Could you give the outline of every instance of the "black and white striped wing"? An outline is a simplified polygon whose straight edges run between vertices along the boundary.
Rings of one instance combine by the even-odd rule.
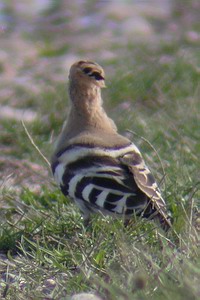
[[[161,195],[157,185],[151,173],[145,164],[138,149],[132,144],[118,148],[113,148],[107,149],[103,148],[78,145],[70,146],[57,154],[57,160],[53,163],[52,168],[55,178],[64,194],[74,200],[79,206],[85,215],[90,211],[94,211],[101,210],[106,213],[111,213],[125,215],[130,215],[134,213],[140,214],[144,217],[156,217],[159,221],[164,229],[170,227],[170,220],[169,222],[165,202]]]
[[[101,210],[107,212],[118,214],[123,214],[127,215],[131,214],[135,211],[141,211],[144,207],[147,201],[146,195],[139,189],[132,176],[129,176],[129,171],[127,167],[122,165],[118,159],[105,156],[92,156],[90,155],[69,164],[66,168],[62,178],[61,188],[64,194],[75,200],[76,202],[80,201],[84,201],[86,206],[91,205],[91,210]]]

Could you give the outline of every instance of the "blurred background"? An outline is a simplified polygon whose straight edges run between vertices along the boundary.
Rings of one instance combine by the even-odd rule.
[[[176,48],[180,55],[187,52],[190,45],[200,47],[200,41],[199,23],[200,17],[200,1],[196,0],[108,0],[77,0],[73,1],[55,0],[42,0],[16,1],[2,0],[0,6],[0,100],[2,105],[8,104],[15,107],[31,106],[30,94],[38,95],[50,81],[59,82],[66,82],[68,68],[74,61],[80,58],[86,58],[93,59],[101,63],[107,61],[110,66],[112,61],[119,61],[119,64],[125,64],[127,59],[131,57],[132,61],[136,60],[135,52],[143,52],[146,44],[156,47],[160,44],[168,45],[169,49],[158,59],[165,64],[173,58],[170,52],[170,48]]]

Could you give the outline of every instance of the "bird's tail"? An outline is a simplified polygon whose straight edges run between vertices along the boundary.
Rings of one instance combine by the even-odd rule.
[[[150,219],[152,219],[161,226],[162,229],[167,232],[172,226],[171,218],[168,213],[165,212],[157,207],[156,208],[153,204],[152,206],[152,202],[150,202],[143,212],[142,217]]]

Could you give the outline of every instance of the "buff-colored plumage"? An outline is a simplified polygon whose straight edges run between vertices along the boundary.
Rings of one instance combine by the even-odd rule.
[[[138,148],[128,139],[118,134],[116,125],[107,115],[102,106],[101,89],[105,87],[105,75],[103,69],[96,63],[88,61],[79,61],[72,65],[69,74],[69,84],[70,108],[68,117],[57,143],[52,160],[52,168],[55,178],[64,194],[68,196],[75,201],[83,213],[85,220],[88,220],[91,212],[96,212],[100,211],[106,214],[109,214],[122,216],[126,219],[130,219],[132,214],[137,214],[147,218],[153,218],[158,219],[164,229],[168,229],[171,225],[166,208],[165,202],[162,197],[155,181],[149,170],[146,166]]]

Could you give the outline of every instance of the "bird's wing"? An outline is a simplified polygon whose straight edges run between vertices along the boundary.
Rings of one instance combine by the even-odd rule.
[[[168,215],[165,202],[161,195],[160,190],[152,174],[148,168],[145,164],[143,159],[140,153],[131,152],[124,155],[120,158],[120,161],[126,166],[127,166],[135,181],[140,190],[145,193],[148,197],[151,204],[152,209],[153,209],[158,212],[159,215],[163,217],[164,222],[168,223],[168,224],[170,228],[171,224],[169,220],[169,215]]]
[[[122,165],[118,159],[106,157],[107,156],[96,157],[98,156],[92,157],[81,159],[68,165],[63,175],[63,187],[61,183],[64,194],[68,195],[73,199],[79,199],[90,203],[94,206],[119,214],[129,214],[133,213],[135,209],[140,210],[145,207],[147,200],[147,196],[140,190],[135,182],[133,177],[130,177],[129,172],[127,167]]]

